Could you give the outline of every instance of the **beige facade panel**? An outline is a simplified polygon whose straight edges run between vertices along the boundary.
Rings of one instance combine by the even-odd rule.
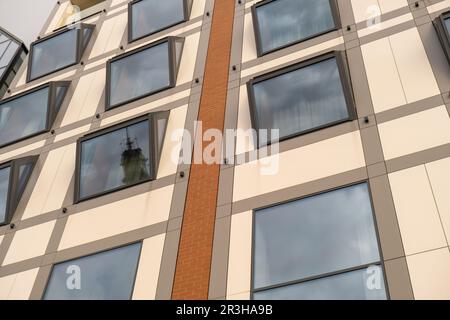
[[[407,257],[408,268],[410,273],[411,280],[415,298],[420,300],[429,299],[450,299],[450,271],[450,252],[448,247]]]
[[[156,291],[160,269],[163,250],[165,237],[165,233],[160,235],[146,239],[143,241],[135,283],[132,299],[135,300],[154,300],[156,295]]]
[[[408,104],[414,102],[433,96],[439,95],[440,91],[432,70],[425,50],[419,34],[417,28],[413,28],[390,36],[389,39],[396,64]]]
[[[193,19],[202,16],[204,12],[205,8],[206,0],[193,0],[190,19]]]
[[[184,130],[186,117],[188,106],[187,105],[177,108],[171,110],[167,127],[162,151],[158,169],[157,179],[177,173],[178,161],[180,153]]]
[[[242,154],[251,151],[255,150],[255,143],[254,138],[252,134],[252,126],[250,110],[247,88],[248,86],[244,85],[240,87],[239,99],[238,118],[236,137],[236,155]]]
[[[447,109],[444,105],[421,112],[417,113],[391,121],[383,123],[379,125],[379,132],[385,158],[388,160],[443,145],[450,143],[450,120]]]
[[[408,21],[413,20],[413,15],[410,13],[408,13],[403,15],[377,23],[373,24],[373,20],[369,20],[371,24],[367,24],[367,27],[363,29],[358,30],[358,35],[360,38],[381,31],[395,26],[404,23]]]
[[[360,132],[356,131],[302,147],[287,151],[274,156],[269,157],[247,163],[236,167],[235,169],[233,201],[237,201],[257,196],[326,177],[345,172],[365,166],[365,161],[361,141]]]
[[[173,190],[173,185],[158,189],[121,200],[69,216],[58,250],[62,250],[91,242],[134,230],[168,220]]]
[[[244,29],[243,34],[244,32],[243,42],[242,63],[244,63],[253,60],[257,58],[257,52],[255,36],[253,26],[253,20],[252,15],[253,14],[249,13],[245,15],[244,22]]]
[[[75,89],[74,94],[62,121],[61,126],[65,126],[83,119],[94,116],[105,87],[106,69],[103,69],[93,72],[81,77]]]
[[[48,27],[45,33],[45,35],[50,34],[56,29],[58,28],[63,17],[67,15],[67,13],[72,11],[71,5],[70,1],[65,1],[60,4]]]
[[[441,1],[435,4],[433,4],[427,7],[427,9],[430,14],[447,9],[450,7],[450,0],[443,0],[445,1]]]
[[[41,148],[45,145],[45,140],[43,140],[16,149],[0,154],[0,162],[5,162],[13,158],[18,157],[23,154],[27,153],[33,150]]]
[[[437,207],[445,233],[447,239],[447,243],[450,247],[450,199],[449,195],[450,185],[450,157],[445,159],[426,164],[425,166],[427,171],[431,186],[434,197],[437,205]]]
[[[377,113],[440,94],[439,90],[419,34],[416,27],[388,37],[366,44],[361,47],[363,55],[371,93],[375,111]]]
[[[249,297],[251,281],[252,228],[252,211],[246,211],[232,216],[231,223],[230,243],[228,265],[227,292],[227,299],[237,299],[236,295],[241,295]]]
[[[397,71],[395,61],[390,44],[389,38],[383,38],[381,39],[361,46],[365,67],[374,108],[376,113],[406,104],[406,98],[404,93],[399,75]]]
[[[199,44],[200,32],[199,32],[185,38],[183,49],[182,59],[181,60],[177,78],[177,85],[183,84],[192,81],[194,72],[195,64],[197,56],[197,52]]]
[[[295,52],[275,59],[270,60],[249,68],[242,70],[241,74],[242,78],[254,75],[257,73],[261,73],[270,69],[278,67],[283,64],[294,62],[296,60],[301,59],[310,55],[317,54],[323,51],[331,50],[335,47],[339,45],[344,43],[343,37],[338,37],[310,47]],[[250,54],[243,51],[243,56]],[[244,35],[244,44],[246,41],[246,35]]]
[[[112,0],[111,5],[111,7],[114,7],[119,5],[128,3],[128,0]]]
[[[151,111],[157,108],[174,102],[181,99],[189,97],[191,90],[190,89],[181,91],[165,97],[131,109],[106,118],[101,121],[100,127],[105,127],[115,123],[121,122],[127,119],[130,119]]]
[[[98,33],[98,35],[93,48],[89,57],[91,59],[103,54],[112,50],[119,49],[122,38],[126,30],[128,16],[127,12],[122,13],[122,14],[112,17],[106,19],[103,23],[100,30],[96,30]]]
[[[351,0],[351,2],[356,22],[359,22],[371,19],[381,14],[384,14],[388,12],[393,11],[400,8],[408,6],[407,0]]]
[[[29,299],[30,294],[32,290],[36,277],[38,273],[38,268],[28,270],[20,273],[7,276],[0,279],[0,300],[25,300]]]
[[[64,80],[75,75],[76,71],[75,69],[71,69],[71,70],[64,72],[62,71],[55,76],[51,76],[45,77],[38,79],[35,80],[26,86],[23,86],[18,90],[11,88],[13,95],[16,95],[25,91],[30,90],[46,83],[52,81],[59,81]],[[25,70],[23,76],[25,80],[26,78],[26,70]],[[14,86],[17,88],[18,86],[19,85]],[[28,63],[27,61],[23,63]]]
[[[443,228],[434,198],[430,183],[424,165],[419,166],[389,174],[389,178],[401,234],[406,255],[410,255],[443,247],[447,245]]]
[[[55,138],[54,142],[58,142],[76,136],[81,135],[84,133],[88,132],[91,126],[90,124],[82,126],[76,128],[72,130],[67,131],[57,135]]]
[[[47,158],[44,163],[39,160],[37,166],[43,166],[34,189],[24,211],[22,219],[26,219],[61,208],[65,197],[68,191],[70,182],[75,171],[76,143],[72,144],[50,151]]]
[[[16,232],[2,265],[6,265],[44,255],[56,221],[51,221],[46,223],[25,229],[20,230]]]

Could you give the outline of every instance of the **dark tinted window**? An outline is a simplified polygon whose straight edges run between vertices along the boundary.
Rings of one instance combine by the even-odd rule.
[[[125,186],[134,184],[151,178],[151,158],[149,130],[149,121],[145,120],[137,123],[81,142],[79,187],[80,199],[86,198],[119,188]]]
[[[8,167],[0,169],[0,224],[1,224],[5,221],[6,217],[6,213],[8,196],[9,183],[10,173],[10,167]]]
[[[132,245],[73,260],[55,265],[51,274],[44,297],[47,300],[126,300],[131,298],[141,248],[141,244],[137,243]]]
[[[257,211],[255,215],[255,228],[253,277],[254,289],[260,289],[271,286],[282,286],[283,284],[337,272],[351,268],[372,264],[379,264],[380,258],[370,199],[367,184],[361,184],[330,192]],[[305,285],[290,287],[262,294],[260,296],[278,296],[282,297],[289,295],[300,298],[307,294],[309,289],[316,293],[322,288],[329,286],[330,292],[322,292],[323,297],[340,295],[335,290],[344,285],[342,277],[332,278],[329,284],[319,281]],[[361,274],[347,275],[351,278],[348,288],[353,288],[356,292],[348,293],[350,296],[361,296],[368,290]],[[384,289],[380,288],[381,293],[374,293],[375,297],[384,296]]]
[[[47,117],[48,101],[49,87],[44,87],[44,88],[29,94],[5,103],[0,104],[0,145],[4,145],[11,142],[27,137],[45,130]]]
[[[140,0],[131,4],[131,40],[134,40],[161,30],[186,20],[185,15],[184,6],[185,0],[166,0],[162,1],[158,0]]]
[[[255,14],[257,30],[259,37],[259,46],[262,54],[272,51],[285,46],[322,33],[330,31],[336,28],[335,22],[333,18],[332,8],[330,4],[330,0],[277,0],[264,4],[255,6]]]
[[[74,28],[56,36],[52,37],[47,40],[34,44],[32,50],[30,75],[30,79],[35,79],[74,64],[77,62],[77,38],[78,30]]]
[[[260,129],[279,129],[280,140],[320,127],[349,119],[350,115],[345,96],[341,77],[336,58],[330,58],[314,64],[281,74],[263,81],[256,80],[251,86],[253,94],[255,125]]]
[[[153,46],[143,50],[111,62],[110,67],[110,90],[109,105],[114,106],[122,104],[133,99],[145,96],[162,89],[167,88],[171,85],[170,70],[169,63],[171,62],[169,58],[169,42],[164,42],[158,45]]]
[[[450,18],[446,18],[448,19],[445,19],[445,26],[447,30],[447,32],[450,36]]]

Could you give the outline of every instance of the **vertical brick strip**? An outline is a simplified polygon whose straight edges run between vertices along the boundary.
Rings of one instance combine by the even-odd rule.
[[[214,228],[218,188],[220,164],[192,164],[189,180],[187,197],[185,207],[172,296],[173,299],[193,299],[204,300],[208,298],[208,293]],[[216,0],[212,19],[211,32],[208,49],[198,120],[202,122],[202,133],[209,129],[216,129],[223,131],[230,61],[233,23],[235,7],[235,0]],[[201,146],[205,147],[209,143],[195,142],[194,149],[194,156]]]

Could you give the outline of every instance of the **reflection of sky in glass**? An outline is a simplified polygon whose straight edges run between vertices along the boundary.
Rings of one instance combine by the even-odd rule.
[[[259,127],[267,129],[279,129],[281,138],[330,123],[345,119],[349,116],[336,60],[333,58],[281,75],[277,77],[254,84],[254,90],[256,109]]]
[[[39,132],[45,130],[48,102],[48,87],[46,87],[37,91],[0,105],[0,146]]]
[[[83,142],[81,148],[81,164],[80,187],[80,197],[82,198],[90,196],[119,187],[124,185],[125,173],[122,163],[122,155],[127,148],[127,136],[132,140],[134,149],[141,148],[143,157],[146,161],[145,166],[147,170],[147,176],[143,176],[141,180],[148,178],[148,174],[150,171],[149,128],[148,121],[144,121],[88,140]]]
[[[44,299],[49,300],[127,300],[131,298],[141,246],[141,243],[131,245],[70,261],[55,265],[52,272],[45,294]],[[81,290],[75,289],[71,290],[67,288],[66,282],[71,275],[66,273],[69,266],[79,266],[81,275]]]
[[[77,29],[72,29],[68,31],[37,44],[33,46],[32,57],[31,79],[34,79],[67,66],[76,63]]]
[[[184,6],[183,4],[184,0],[166,0],[162,1],[158,0],[144,0],[132,5],[132,38],[136,39],[175,24],[184,20]]]
[[[110,96],[110,105],[113,106],[138,97],[143,96],[157,90],[162,89],[170,85],[168,42],[144,50],[111,63]]]
[[[373,273],[367,273],[367,269],[362,269],[333,276],[310,281],[255,293],[253,298],[256,300],[342,300],[386,300],[386,294],[384,284],[384,280],[380,279],[379,283],[380,285],[379,289],[375,288],[368,288],[367,283]],[[381,268],[378,267],[380,276],[382,274]]]
[[[448,19],[445,19],[445,24],[448,34],[450,34],[450,18],[446,18]]]
[[[291,281],[379,261],[379,254],[367,184],[360,184],[296,201],[261,210],[256,213],[255,220],[254,288],[259,288]]]
[[[4,221],[6,217],[6,207],[7,203],[8,191],[10,172],[10,167],[5,167],[7,168],[0,169],[0,223],[4,222]]]
[[[262,52],[267,52],[289,44],[315,35],[333,29],[335,26],[330,5],[329,0],[277,0],[261,6],[257,8],[257,16],[260,32]]]

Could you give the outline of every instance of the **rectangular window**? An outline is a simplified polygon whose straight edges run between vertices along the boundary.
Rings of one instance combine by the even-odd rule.
[[[192,5],[192,0],[167,0],[163,1],[157,0],[134,0],[129,3],[128,14],[129,23],[128,36],[129,42],[135,41],[183,22],[188,21]]]
[[[130,245],[72,260],[57,264],[53,267],[44,296],[44,300],[128,300],[132,298],[134,284],[137,272],[141,249],[141,242]]]
[[[178,69],[183,47],[184,39],[175,37],[169,37],[162,40],[124,54],[114,58],[108,61],[107,66],[106,109],[110,109],[156,93],[175,86]]]
[[[75,198],[77,202],[85,200],[144,182],[155,179],[161,150],[168,118],[168,112],[159,112],[92,134],[78,140],[77,159],[76,191]]]
[[[387,299],[382,268],[369,191],[367,183],[363,183],[260,210],[255,212],[254,221],[253,292],[254,299]]]
[[[0,101],[0,147],[8,145],[51,130],[51,128],[70,84],[70,82],[64,81],[62,82],[51,82],[7,99]]]
[[[438,33],[438,37],[444,50],[444,51],[449,63],[450,63],[450,11],[449,11],[442,14],[434,20],[434,25]]]
[[[0,165],[0,225],[9,224],[16,209],[25,188],[35,164],[37,156],[24,157],[26,158],[17,159],[5,164]]]
[[[291,45],[338,29],[340,25],[337,5],[335,0],[266,0],[257,3],[252,8],[253,23],[258,53],[258,57]]]
[[[65,28],[45,38],[39,40],[31,44],[29,63],[28,68],[27,81],[31,81],[61,70],[79,63],[95,27],[94,25],[84,24],[80,24]]]
[[[354,119],[356,117],[350,80],[346,63],[345,53],[340,52],[332,52],[269,74],[261,76],[249,81],[248,88],[253,127],[257,129],[279,129],[279,139],[284,140],[302,134]],[[259,139],[258,143],[260,147],[272,142]]]

